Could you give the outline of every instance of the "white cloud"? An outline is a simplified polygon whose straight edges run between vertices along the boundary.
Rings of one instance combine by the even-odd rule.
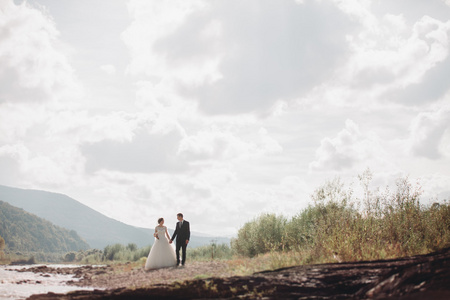
[[[449,200],[450,198],[450,188],[448,184],[450,181],[450,176],[443,175],[442,173],[430,173],[419,177],[419,183],[422,187],[424,193],[422,197],[424,204],[431,204],[435,202],[439,202],[444,199]]]
[[[134,132],[142,126],[143,121],[135,114],[128,113],[119,111],[115,112],[114,111],[104,115],[100,114],[91,115],[88,111],[75,111],[67,110],[61,111],[53,112],[47,121],[46,133],[50,139],[64,139],[70,136],[69,142],[75,145],[82,143],[93,143],[105,140],[109,140],[119,142],[130,142],[133,138]]]
[[[104,65],[100,66],[100,69],[104,72],[109,75],[114,75],[116,72],[116,67],[114,65],[108,64],[106,65]]]
[[[62,46],[57,38],[59,34],[52,20],[40,11],[32,8],[25,2],[20,5],[16,5],[9,1],[2,1],[2,8],[0,12],[0,29],[2,33],[0,37],[0,80],[4,83],[0,92],[0,103],[5,101],[12,102],[25,101],[29,102],[40,101],[45,101],[72,94],[77,91],[77,86],[72,69],[66,56],[61,52]]]
[[[161,86],[174,86],[179,95],[199,101],[201,110],[211,114],[226,113],[233,114],[267,110],[280,99],[288,100],[307,90],[329,75],[329,67],[339,64],[339,59],[346,54],[345,31],[349,27],[350,21],[332,5],[322,2],[307,2],[302,5],[286,2],[280,6],[273,3],[252,1],[202,2],[162,2],[154,3],[134,1],[130,7],[135,20],[122,36],[130,49],[132,60],[129,69],[132,74],[146,75]],[[319,21],[324,18],[333,19],[330,23]],[[279,22],[279,17],[285,21]]]
[[[130,50],[131,58],[131,62],[127,71],[134,75],[138,75],[143,74],[151,77],[154,76],[159,80],[174,77],[179,80],[190,80],[197,81],[209,75],[211,70],[209,62],[195,61],[189,60],[176,62],[177,67],[173,67],[174,62],[167,58],[167,53],[158,51],[157,46],[158,41],[165,38],[170,35],[178,29],[185,26],[185,21],[188,16],[204,9],[208,6],[208,3],[203,1],[171,1],[151,2],[139,0],[131,0],[128,5],[130,13],[134,19],[132,24],[125,31],[122,36],[123,40]],[[207,27],[202,28],[202,33],[207,36],[215,32],[214,28],[218,27],[216,23],[212,22],[210,31]],[[184,47],[181,50],[179,45],[172,45],[171,51],[182,53],[189,50]],[[174,42],[178,44],[179,40]]]
[[[131,141],[127,142],[119,142],[107,139],[93,143],[85,143],[82,147],[82,153],[88,159],[86,168],[90,171],[96,171],[99,169],[105,169],[118,170],[124,172],[136,172],[140,173],[163,172],[180,172],[186,168],[185,163],[177,157],[176,151],[180,138],[179,133],[175,132],[171,132],[167,134],[150,134],[143,129],[136,131]]]
[[[448,108],[450,57],[450,21],[443,1],[372,1],[368,0],[302,1],[160,1],[130,0],[126,12],[124,1],[105,8],[101,18],[96,12],[101,5],[76,0],[68,7],[57,1],[35,1],[15,6],[12,1],[0,1],[0,184],[49,190],[64,193],[110,216],[134,225],[152,227],[158,217],[163,216],[170,227],[177,212],[182,210],[199,232],[233,234],[244,223],[264,211],[293,215],[306,205],[312,190],[330,177],[353,178],[369,166],[374,173],[374,181],[381,186],[407,174],[424,179],[424,187],[439,196],[448,195],[448,160],[450,156],[450,136]]]
[[[410,36],[405,36],[407,28],[402,16],[386,16],[385,21],[381,22],[379,27],[383,29],[373,41],[374,44],[368,44],[366,39],[358,41],[354,40],[353,47],[355,47],[355,55],[352,63],[355,74],[351,76],[357,78],[362,85],[388,82],[395,87],[402,88],[411,84],[417,83],[423,78],[424,74],[438,63],[443,61],[448,56],[448,25],[432,18],[428,17],[424,17],[414,25]]]
[[[25,160],[28,155],[28,149],[22,144],[19,143],[15,144],[7,144],[0,147],[0,163],[2,167],[0,171],[0,179],[3,184],[7,184],[14,185],[22,181],[21,163]]]
[[[5,145],[1,147],[0,148],[0,155],[3,156],[9,156],[14,158],[19,161],[22,160],[29,155],[29,150],[22,144],[17,144],[13,145],[9,144],[11,145]]]
[[[196,106],[194,102],[186,101],[177,96],[169,86],[162,84],[155,84],[150,81],[139,80],[136,84],[137,89],[136,94],[136,106],[141,112],[139,117],[151,127],[151,133],[166,133],[172,131],[179,131],[183,136],[185,131],[181,123],[180,125],[181,120],[186,120],[196,122],[199,117],[196,111]]]
[[[350,1],[337,4],[343,11],[356,18],[361,25],[358,31],[346,35],[351,54],[345,64],[335,70],[333,77],[316,87],[309,95],[307,100],[311,103],[326,105],[333,105],[362,108],[366,110],[377,109],[386,105],[414,106],[423,104],[441,98],[448,90],[448,85],[445,81],[446,77],[450,76],[450,60],[449,53],[450,21],[444,21],[428,16],[422,16],[417,20],[408,19],[405,15],[387,13],[379,15],[375,12],[368,1],[357,4]]]
[[[381,162],[385,166],[384,158],[386,154],[380,143],[379,138],[373,133],[363,134],[356,123],[351,120],[346,120],[345,124],[345,128],[340,131],[334,138],[325,138],[321,141],[321,145],[316,151],[316,159],[310,163],[309,167],[311,171],[330,171],[357,170],[362,168],[374,166],[377,170]]]
[[[370,10],[371,2],[370,0],[348,0],[344,1],[338,0],[334,0],[336,6],[340,9],[345,13],[354,18],[358,20],[358,22],[363,23],[365,27],[370,28],[374,30],[377,28],[376,23],[376,18]]]
[[[47,116],[45,110],[45,108],[36,103],[31,104],[5,102],[0,104],[0,143],[14,143],[18,140],[22,139],[29,129],[45,120]]]
[[[77,150],[72,147],[64,145],[59,145],[49,142],[46,146],[38,149],[32,145],[19,144],[11,145],[7,145],[0,147],[0,157],[7,158],[14,162],[11,169],[7,169],[8,173],[17,175],[15,180],[20,183],[32,182],[36,185],[49,189],[53,189],[63,187],[67,185],[73,184],[80,180],[80,176],[84,170],[84,159]]]
[[[423,156],[432,159],[438,159],[444,154],[448,155],[449,151],[449,141],[448,137],[450,130],[450,108],[448,104],[439,107],[432,111],[428,111],[420,112],[411,124],[410,147],[412,153],[418,156]]]
[[[229,131],[216,128],[212,128],[207,131],[201,131],[194,135],[185,137],[181,142],[178,150],[180,155],[185,155],[193,160],[200,159],[240,160],[257,159],[270,154],[282,152],[282,148],[280,144],[268,134],[267,130],[263,128],[260,129],[255,140],[245,140],[239,137],[236,132]]]

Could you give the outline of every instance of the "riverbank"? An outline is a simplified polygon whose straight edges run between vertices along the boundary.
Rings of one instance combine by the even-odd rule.
[[[131,264],[118,266],[86,267],[72,269],[74,276],[79,276],[80,280],[68,284],[83,285],[105,289],[90,291],[76,291],[66,294],[56,294],[52,293],[30,296],[30,300],[69,299],[103,299],[107,298],[122,299],[199,299],[203,298],[242,299],[256,299],[264,297],[271,299],[297,299],[301,298],[330,299],[437,299],[450,299],[450,248],[431,254],[397,259],[376,261],[298,266],[257,273],[247,276],[232,276],[227,262],[195,262],[183,268],[171,268],[146,272],[141,268],[133,268]],[[58,272],[58,270],[48,270],[36,269],[35,272]]]
[[[90,287],[69,285],[68,282],[76,280],[73,276],[73,272],[68,272],[65,274],[60,274],[56,273],[50,274],[42,272],[35,272],[27,271],[27,268],[32,266],[0,265],[0,300],[10,300],[25,299],[34,294],[39,294],[51,292],[56,293],[65,293],[76,290],[89,290]],[[79,266],[73,266],[65,265],[64,268],[74,268]],[[61,265],[51,265],[56,269]],[[36,268],[40,266],[35,266],[32,268]]]

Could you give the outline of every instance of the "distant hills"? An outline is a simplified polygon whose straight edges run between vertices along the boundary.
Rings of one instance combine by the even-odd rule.
[[[132,226],[108,217],[69,197],[65,195],[43,191],[14,188],[0,185],[0,200],[22,209],[39,217],[45,219],[58,226],[75,231],[89,244],[90,248],[95,248],[103,250],[106,246],[118,243],[126,245],[130,243],[134,243],[139,247],[143,247],[153,243],[153,229],[143,228]],[[191,233],[190,247],[195,247],[210,244],[213,239],[217,243],[230,243],[230,238],[205,236],[201,234]]]
[[[5,241],[6,246],[8,250],[13,251],[42,252],[63,252],[83,250],[89,249],[89,245],[74,231],[53,225],[52,223],[0,200],[0,235]]]

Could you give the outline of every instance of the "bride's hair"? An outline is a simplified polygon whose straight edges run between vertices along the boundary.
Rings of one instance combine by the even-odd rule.
[[[159,218],[158,220],[158,224],[160,224],[163,220],[164,222],[164,218]]]

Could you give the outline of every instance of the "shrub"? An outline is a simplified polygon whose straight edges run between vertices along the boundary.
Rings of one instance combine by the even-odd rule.
[[[112,261],[115,260],[120,260],[119,258],[121,251],[122,253],[125,249],[125,247],[121,244],[116,243],[118,244],[109,245],[104,248],[103,255],[103,259]]]
[[[191,249],[192,248],[188,248],[188,252],[187,255],[189,259],[196,260],[203,260],[224,259],[230,259],[232,256],[232,251],[230,247],[226,244],[221,244],[217,245],[214,241],[211,244]]]
[[[64,261],[67,262],[74,262],[76,258],[76,253],[74,252],[71,252],[67,253],[64,257]]]
[[[313,203],[289,220],[273,214],[264,214],[245,224],[238,232],[237,238],[232,241],[232,249],[236,254],[250,257],[269,252],[287,250],[296,252],[299,261],[318,262],[341,260],[346,261],[389,258],[426,253],[450,246],[450,207],[447,201],[427,206],[420,204],[420,198],[422,191],[420,185],[412,185],[407,178],[399,179],[396,184],[396,191],[390,192],[388,186],[383,193],[378,189],[373,190],[369,189],[372,176],[368,169],[359,177],[363,190],[363,197],[356,197],[352,189],[346,187],[339,179],[335,179],[318,188],[312,196]]]
[[[284,249],[286,234],[285,228],[287,221],[285,217],[281,216],[277,216],[274,214],[263,214],[252,221],[245,224],[238,232],[238,237],[232,240],[232,249],[237,253],[246,256],[252,257],[259,254],[274,250],[280,250]]]

